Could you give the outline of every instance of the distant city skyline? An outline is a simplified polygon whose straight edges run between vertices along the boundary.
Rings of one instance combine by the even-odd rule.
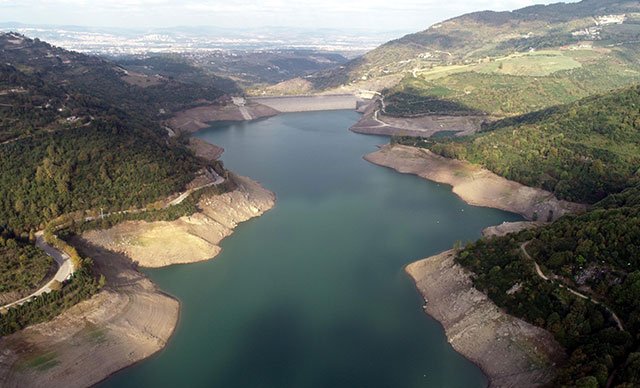
[[[434,0],[334,0],[312,1],[270,0],[181,1],[175,0],[128,0],[106,1],[72,0],[0,0],[0,22],[15,22],[31,24],[70,25],[102,27],[127,27],[148,28],[186,26],[213,26],[229,28],[242,27],[276,27],[355,29],[373,29],[381,31],[419,31],[439,21],[465,13],[483,10],[512,10],[535,4],[548,4],[556,1],[516,0],[450,0],[445,3]]]

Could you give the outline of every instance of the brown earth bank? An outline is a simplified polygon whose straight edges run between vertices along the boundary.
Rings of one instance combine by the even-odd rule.
[[[445,131],[456,131],[455,136],[465,136],[480,131],[482,123],[493,120],[489,117],[483,115],[463,116],[429,115],[408,118],[387,116],[380,113],[379,103],[375,103],[370,105],[358,122],[351,127],[350,130],[357,133],[368,134],[392,136],[408,136],[429,137],[438,132]]]
[[[175,221],[161,222],[130,221],[121,223],[107,230],[96,230],[85,232],[83,238],[97,246],[123,254],[143,267],[160,267],[174,264],[191,263],[211,259],[221,252],[220,241],[232,233],[234,228],[240,223],[261,215],[275,205],[275,195],[251,179],[238,176],[232,176],[237,186],[235,190],[219,195],[203,195],[198,204],[200,211],[190,216],[182,217]]]
[[[548,223],[537,221],[518,221],[516,222],[503,222],[502,224],[485,228],[482,232],[483,237],[497,237],[504,236],[511,233],[516,233],[526,229],[530,229],[542,226]]]
[[[224,152],[224,148],[218,146],[207,142],[199,138],[194,137],[190,137],[188,145],[191,150],[199,157],[203,158],[209,161],[213,161],[217,160],[221,157]]]
[[[274,116],[281,112],[261,104],[254,103],[250,103],[243,106],[239,106],[234,104],[214,104],[193,108],[179,112],[173,117],[167,121],[167,125],[175,131],[180,132],[192,133],[210,126],[208,123],[216,121],[242,121]]]
[[[200,212],[173,222],[127,222],[105,231],[94,231],[73,239],[72,243],[82,255],[93,258],[96,273],[105,275],[107,285],[90,299],[73,306],[51,321],[35,325],[0,339],[0,387],[83,387],[93,385],[119,370],[138,362],[163,349],[177,324],[179,315],[179,302],[164,293],[144,275],[137,270],[139,263],[151,267],[211,259],[220,252],[218,243],[232,232],[236,224],[260,215],[275,205],[275,195],[248,178],[232,176],[238,186],[234,191],[220,195],[203,195],[199,203]]]
[[[530,220],[552,221],[567,213],[583,212],[587,209],[586,205],[559,200],[550,192],[536,188],[528,187],[516,182],[508,180],[478,166],[462,161],[442,157],[425,149],[399,145],[383,145],[379,150],[365,156],[366,160],[375,164],[388,167],[400,172],[414,174],[426,179],[440,183],[451,185],[453,192],[466,202],[472,205],[495,208],[520,214]]]
[[[444,328],[447,337],[454,349],[478,365],[487,376],[492,387],[522,387],[539,386],[549,384],[553,378],[556,365],[565,359],[565,352],[550,333],[507,314],[501,310],[484,294],[474,288],[468,272],[454,261],[455,251],[451,250],[408,265],[405,270],[414,280],[419,291],[425,299],[425,312],[440,322]]]
[[[556,365],[566,357],[563,349],[548,332],[509,315],[500,309],[484,294],[473,287],[469,272],[454,262],[455,251],[451,250],[409,265],[404,269],[414,280],[419,291],[425,299],[425,311],[443,325],[448,339],[454,349],[481,367],[489,379],[491,387],[523,387],[548,385],[553,378]],[[554,219],[566,213],[583,211],[587,206],[556,199],[551,193],[539,189],[531,188],[501,177],[487,170],[462,161],[447,159],[424,149],[398,145],[384,145],[376,152],[366,155],[365,159],[375,164],[392,168],[400,172],[414,174],[426,179],[451,185],[454,193],[470,204],[495,208],[518,213],[529,219],[540,217]],[[499,236],[542,225],[542,221],[530,222],[526,221],[507,223],[487,228],[483,232],[484,236]]]
[[[96,271],[105,275],[108,284],[97,295],[72,307],[51,321],[35,325],[0,339],[0,387],[84,387],[97,383],[115,372],[150,356],[163,348],[170,337],[178,321],[179,311],[178,301],[160,291],[158,287],[136,269],[131,260],[119,254],[93,246],[85,240],[77,238],[72,242],[81,253],[94,259]]]

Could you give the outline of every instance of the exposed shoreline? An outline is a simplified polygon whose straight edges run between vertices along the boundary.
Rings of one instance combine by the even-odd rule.
[[[137,270],[138,265],[156,267],[213,259],[220,251],[218,243],[232,232],[238,224],[260,215],[272,208],[275,203],[275,195],[248,178],[235,177],[238,186],[234,191],[220,195],[203,196],[199,203],[200,213],[171,222],[153,222],[149,223],[125,222],[108,230],[88,232],[72,241],[82,255],[93,258],[96,272],[105,275],[108,284],[98,294],[70,308],[52,320],[32,326],[0,339],[0,385],[7,387],[42,386],[53,387],[90,386],[107,378],[118,371],[131,366],[164,349],[179,322],[180,302],[164,292],[148,278]],[[94,241],[103,242],[97,236],[107,235],[113,237],[117,228],[132,230],[133,235],[147,236],[149,245],[136,250],[133,254],[108,244],[98,244]],[[168,237],[181,249],[163,251]],[[194,247],[203,249],[192,249],[197,238],[202,242]],[[164,232],[154,234],[159,229]]]
[[[407,265],[404,270],[413,280],[419,293],[425,298],[425,312],[441,323],[448,339],[455,350],[479,366],[488,378],[491,386],[502,387],[544,385],[550,383],[556,365],[564,359],[564,351],[549,332],[502,312],[485,294],[474,288],[468,272],[454,261],[455,250],[450,250]],[[564,214],[585,211],[586,205],[557,200],[551,193],[507,180],[489,171],[462,161],[448,159],[419,148],[397,145],[384,145],[379,150],[364,156],[365,160],[378,165],[391,168],[402,173],[410,173],[435,182],[451,185],[454,193],[469,204],[494,208],[518,213],[530,220],[547,216],[549,220],[558,218]],[[506,223],[486,228],[483,232],[484,236],[504,235],[508,233],[545,224],[539,221]]]
[[[77,237],[73,242],[82,254],[91,255],[94,260],[97,272],[105,275],[108,283],[98,294],[70,308],[50,321],[35,325],[0,339],[0,346],[3,350],[0,360],[1,386],[8,387],[41,386],[56,387],[91,386],[118,371],[145,359],[163,349],[174,331],[179,319],[179,302],[162,291],[144,275],[137,271],[132,262],[121,255],[94,247]]]
[[[428,180],[452,186],[452,191],[467,203],[477,206],[489,207],[517,213],[529,220],[536,220],[549,221],[554,220],[567,213],[577,213],[586,211],[587,205],[559,200],[551,193],[541,189],[529,187],[516,182],[510,181],[487,170],[462,161],[444,158],[425,149],[399,145],[384,145],[377,151],[365,155],[364,159],[374,164],[391,168],[402,173],[414,174]]]
[[[480,367],[489,380],[489,385],[493,387],[514,387],[547,385],[553,378],[556,365],[565,358],[564,351],[551,334],[542,329],[509,315],[501,310],[484,294],[473,287],[469,274],[464,268],[454,262],[455,251],[450,250],[407,265],[404,270],[413,280],[418,291],[425,300],[424,310],[442,325],[448,340],[455,350]]]
[[[177,113],[165,123],[175,132],[182,133],[194,133],[202,129],[210,127],[210,122],[223,121],[246,121],[275,116],[281,112],[264,105],[252,103],[240,106],[230,103],[227,104],[212,104],[193,108],[181,111]]]
[[[363,115],[350,129],[351,131],[362,134],[394,136],[408,136],[429,137],[439,132],[446,131],[451,131],[456,132],[454,136],[465,136],[480,131],[483,122],[490,121],[494,118],[484,115],[455,116],[439,115],[426,115],[418,117],[397,117],[381,115],[381,100],[375,100],[362,111]]]
[[[229,101],[201,106],[177,112],[173,117],[167,120],[166,124],[173,133],[193,133],[210,126],[212,122],[229,121],[248,121],[275,116],[282,113],[318,111],[350,109],[355,110],[367,103],[364,99],[358,97],[354,94],[335,94],[331,95],[302,95],[280,96],[237,98],[233,98]]]
[[[93,230],[84,233],[82,237],[96,246],[122,254],[142,267],[155,268],[178,264],[191,263],[213,259],[221,252],[220,242],[232,233],[238,224],[263,214],[275,205],[275,194],[265,189],[256,182],[246,177],[232,176],[237,188],[231,192],[218,195],[203,195],[198,204],[200,211],[192,215],[182,217],[174,221],[147,222],[143,221],[128,221],[120,223],[108,229]],[[165,243],[170,239],[172,244]]]
[[[106,230],[88,232],[73,242],[83,254],[94,258],[99,272],[107,276],[108,286],[92,298],[73,307],[51,321],[32,326],[0,339],[0,346],[5,350],[0,357],[0,385],[11,387],[32,384],[60,387],[95,384],[120,370],[135,364],[162,350],[178,325],[180,302],[163,292],[147,278],[136,270],[136,266],[155,267],[209,260],[220,253],[219,242],[231,233],[238,223],[259,216],[275,205],[275,195],[248,178],[238,177],[239,188],[231,193],[200,199],[201,212],[170,222],[125,222]],[[560,201],[547,192],[526,187],[497,176],[487,176],[488,172],[457,161],[451,161],[425,151],[397,145],[384,147],[364,157],[370,162],[438,182],[452,185],[454,193],[471,204],[516,212],[530,219],[535,213],[553,210],[554,219],[567,212],[582,211],[583,205]],[[234,106],[221,115],[209,107],[200,107],[181,112],[182,117],[173,122],[173,128],[185,132],[193,132],[209,126],[210,121],[247,120],[246,113]],[[439,318],[427,308],[427,312],[442,323],[454,348],[480,366],[494,383],[496,372],[462,345],[455,345],[443,317]],[[419,274],[417,269],[424,260],[408,265],[406,270],[412,277],[421,293],[420,281],[430,273]],[[218,146],[206,147],[200,144],[203,158],[218,159],[224,150]],[[276,114],[268,107],[258,106],[251,116],[268,117]],[[496,182],[501,182],[498,186],[510,193],[506,196],[496,195]],[[430,299],[438,287],[433,286],[423,296]],[[166,247],[167,237],[174,238],[179,244]],[[492,189],[487,192],[478,189],[490,182]],[[86,360],[91,358],[95,367],[87,366]],[[514,327],[523,328],[518,322]]]

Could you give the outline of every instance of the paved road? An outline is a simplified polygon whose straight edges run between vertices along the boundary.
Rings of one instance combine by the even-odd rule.
[[[588,296],[581,293],[559,282],[555,282],[559,286],[565,289],[571,293],[583,299],[588,300],[595,304],[600,305],[606,309],[609,312],[616,323],[620,331],[624,331],[624,328],[622,322],[616,314],[610,309],[605,305],[593,299]],[[526,247],[531,241],[524,242],[520,247],[521,251],[525,257],[533,262],[537,275],[544,280],[554,282],[554,281],[545,275],[536,261],[530,256],[526,250]]]
[[[216,185],[223,183],[226,180],[218,174],[212,170],[207,170],[207,174],[213,181],[203,185],[188,190],[183,193],[169,203],[166,207],[174,206],[180,204],[194,192],[204,188]]]
[[[17,305],[21,305],[35,297],[52,291],[52,286],[56,281],[61,283],[66,280],[69,279],[75,270],[73,263],[69,256],[50,245],[46,242],[42,231],[36,233],[36,246],[41,249],[48,255],[54,259],[58,267],[58,269],[53,278],[48,281],[44,286],[26,297],[0,307],[0,309],[6,309]]]
[[[73,263],[69,256],[63,252],[59,251],[45,241],[43,231],[36,232],[36,246],[41,249],[48,255],[54,259],[58,267],[57,271],[53,277],[42,287],[28,296],[0,307],[0,309],[6,309],[17,305],[21,305],[35,297],[52,291],[52,286],[56,281],[61,283],[69,278],[75,271]],[[186,191],[169,203],[166,207],[174,206],[183,202],[189,195],[198,190],[211,186],[223,183],[225,179],[212,170],[207,172],[209,176],[213,181],[195,188]],[[135,209],[133,210],[128,210],[106,214],[105,216],[116,214],[131,213],[135,213],[147,211],[147,209]],[[92,221],[98,217],[85,217],[85,221]]]

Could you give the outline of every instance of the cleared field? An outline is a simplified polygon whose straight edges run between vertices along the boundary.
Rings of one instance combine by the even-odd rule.
[[[636,57],[620,50],[608,48],[591,48],[580,45],[569,49],[555,50],[544,50],[528,53],[521,53],[473,64],[435,67],[427,71],[415,71],[409,74],[395,87],[385,92],[387,111],[395,115],[408,116],[433,113],[433,101],[456,103],[471,110],[483,112],[498,116],[512,116],[546,108],[553,105],[568,103],[593,94],[603,93],[640,82],[640,67]],[[440,110],[439,114],[447,113]]]
[[[475,72],[487,74],[498,74],[522,76],[547,76],[559,71],[573,69],[581,67],[582,63],[575,58],[581,58],[590,59],[594,57],[593,51],[589,50],[563,51],[557,50],[549,50],[527,53],[520,53],[476,64],[464,65],[437,66],[430,69],[422,70],[415,70],[414,75],[426,80],[435,80],[456,74],[466,72]]]
[[[473,71],[484,73],[492,73],[513,75],[520,76],[547,76],[559,71],[580,68],[582,64],[570,56],[565,55],[559,51],[552,51],[548,52],[539,52],[521,55],[516,55],[477,65],[473,69]]]

